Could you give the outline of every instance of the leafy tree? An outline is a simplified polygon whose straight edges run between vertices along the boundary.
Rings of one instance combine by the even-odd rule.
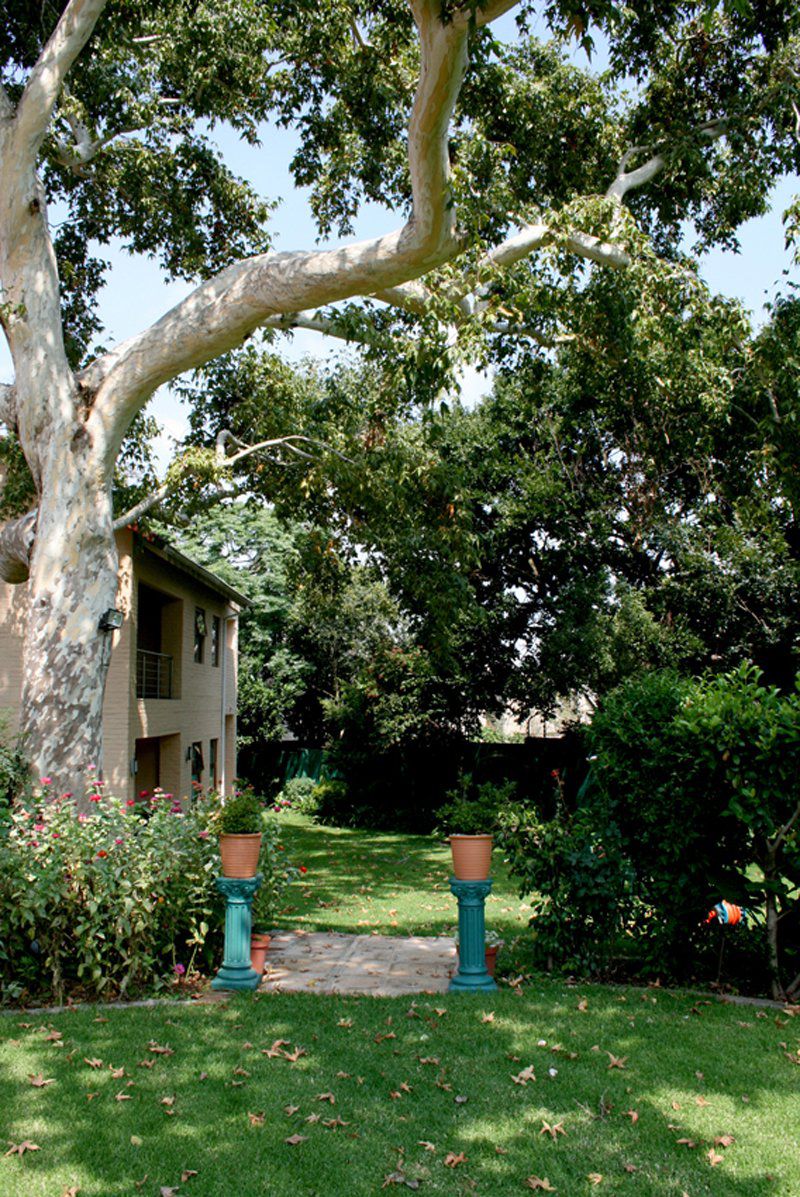
[[[14,364],[14,380],[0,391],[4,420],[17,436],[33,481],[36,508],[2,533],[2,575],[27,586],[30,600],[23,661],[22,722],[34,764],[71,790],[82,764],[100,756],[105,656],[97,620],[113,603],[116,580],[111,491],[116,461],[127,431],[156,388],[240,344],[257,328],[317,327],[392,346],[414,327],[431,382],[449,374],[458,352],[477,352],[481,337],[468,331],[451,353],[445,329],[468,323],[474,312],[488,339],[552,333],[559,278],[581,260],[624,270],[637,258],[644,233],[669,257],[681,219],[692,219],[705,242],[732,243],[739,221],[763,209],[769,182],[799,164],[793,105],[799,14],[793,0],[702,0],[621,6],[602,0],[578,8],[569,0],[551,0],[542,14],[551,32],[590,45],[594,27],[609,40],[610,69],[600,83],[565,65],[524,30],[535,9],[527,0],[518,5],[524,39],[508,48],[493,39],[489,25],[513,0],[460,3],[436,0],[220,2],[69,0],[60,11],[10,0],[0,43],[0,313]],[[340,249],[271,254],[267,226],[270,204],[224,166],[210,137],[221,122],[253,144],[267,119],[298,130],[294,178],[311,188],[311,207],[321,233],[349,230],[363,200],[375,200],[402,215],[397,231]],[[113,349],[98,348],[95,301],[105,270],[92,248],[116,235],[134,252],[155,256],[170,277],[193,280],[195,291],[152,326]],[[331,316],[318,308],[360,295],[390,304],[388,317],[368,307]],[[52,232],[47,204],[62,203],[67,218]],[[630,77],[636,86],[627,101],[617,86]]]

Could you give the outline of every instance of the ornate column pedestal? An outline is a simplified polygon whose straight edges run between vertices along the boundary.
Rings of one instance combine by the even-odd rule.
[[[450,889],[458,900],[459,914],[459,967],[449,986],[449,992],[479,992],[496,990],[497,986],[486,968],[485,955],[485,901],[492,888],[491,878],[479,881],[464,881],[450,877]]]
[[[262,873],[245,879],[222,877],[215,878],[215,884],[226,900],[224,955],[222,966],[211,983],[211,988],[219,990],[252,990],[257,988],[262,976],[252,968],[250,956],[251,926],[251,910],[253,898],[262,883]]]

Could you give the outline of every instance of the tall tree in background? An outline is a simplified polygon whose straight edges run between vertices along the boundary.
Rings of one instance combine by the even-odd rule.
[[[394,318],[373,310],[321,314],[319,307],[357,296],[374,297],[451,355],[452,330],[477,315],[490,336],[554,337],[561,321],[550,297],[578,259],[626,270],[649,234],[662,253],[673,252],[681,220],[692,218],[706,242],[731,242],[738,222],[763,208],[770,180],[798,165],[795,100],[800,16],[796,4],[730,0],[619,6],[606,0],[514,5],[513,0],[409,0],[190,3],[186,0],[70,0],[61,10],[14,0],[5,6],[0,55],[0,316],[13,359],[14,379],[0,390],[4,422],[18,438],[33,480],[37,507],[0,533],[3,577],[28,586],[29,608],[23,659],[22,725],[33,764],[72,789],[86,760],[101,758],[105,658],[97,621],[114,600],[116,577],[111,488],[124,435],[157,387],[242,343],[258,327],[312,327],[369,340],[390,330]],[[384,236],[333,250],[269,253],[268,206],[222,164],[207,131],[223,121],[252,143],[268,118],[298,129],[295,180],[312,187],[312,208],[321,234],[348,230],[364,197],[401,212],[402,225]],[[197,280],[196,290],[148,329],[110,350],[95,350],[95,301],[104,270],[90,248],[117,235],[135,252],[156,255],[170,276]],[[555,51],[527,37],[510,49],[494,42],[488,24],[511,7],[591,46],[590,27],[595,23],[609,38],[610,72],[601,83],[566,66]],[[46,214],[53,200],[65,205],[66,219],[54,235]],[[614,91],[614,80],[633,77],[637,87],[627,104]],[[540,267],[525,265],[549,246],[555,255]]]

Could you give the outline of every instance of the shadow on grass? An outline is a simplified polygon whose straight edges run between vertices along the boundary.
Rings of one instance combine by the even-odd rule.
[[[598,1191],[641,1197],[673,1197],[685,1190],[695,1197],[795,1197],[800,1190],[800,1162],[788,1148],[800,1116],[800,1076],[776,1050],[781,1028],[720,1006],[695,1018],[687,996],[662,994],[654,1007],[635,992],[625,995],[597,988],[572,990],[542,982],[523,995],[493,994],[489,1023],[485,998],[347,999],[295,994],[240,998],[221,1006],[75,1012],[47,1020],[0,1018],[0,1137],[15,1142],[31,1138],[42,1151],[0,1160],[2,1197],[38,1197],[78,1185],[81,1197],[158,1194],[161,1186],[178,1186],[178,1195],[302,1197],[375,1195],[393,1171],[419,1181],[424,1192],[453,1195],[474,1191],[492,1197],[524,1191],[527,1176],[546,1177],[563,1197]],[[280,1054],[262,1054],[278,1038],[306,1049],[293,1063]],[[713,1169],[705,1154],[723,1133],[736,1138]],[[512,1080],[531,1063],[538,1079],[523,1086]],[[567,1136],[541,1134],[541,1122],[562,1123]],[[443,1163],[450,1150],[467,1158],[453,1169]],[[55,1083],[36,1089],[27,1078],[39,1073]],[[586,1014],[576,1012],[580,995],[589,995]],[[61,1031],[62,1041],[45,1039],[51,1025]],[[596,1191],[587,1178],[592,1172],[604,1176]],[[608,1052],[625,1061],[622,1069],[611,1067]],[[294,1145],[285,1141],[295,1133],[306,1137]],[[151,1051],[151,1040],[173,1054]],[[182,1182],[186,1168],[199,1174]]]

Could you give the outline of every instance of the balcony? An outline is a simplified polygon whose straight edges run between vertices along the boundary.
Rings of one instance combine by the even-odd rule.
[[[173,695],[173,659],[171,655],[138,649],[137,656],[136,691],[138,698],[151,699],[171,699]]]

